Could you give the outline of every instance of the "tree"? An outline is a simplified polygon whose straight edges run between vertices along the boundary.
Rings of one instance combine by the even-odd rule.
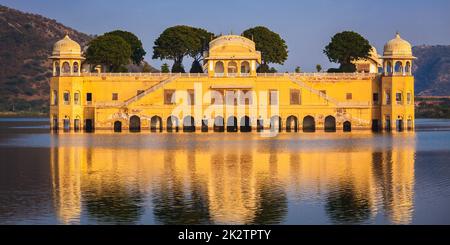
[[[198,60],[194,60],[191,67],[190,72],[191,73],[203,73],[203,68]]]
[[[203,51],[207,49],[207,43],[213,34],[203,29],[187,26],[173,26],[175,27],[170,27],[163,31],[159,37],[155,41],[153,59],[168,59],[174,61],[172,72],[184,72],[184,68],[182,64],[184,56],[189,56],[200,62],[203,54]]]
[[[169,73],[170,72],[169,65],[166,63],[164,63],[161,67],[161,72],[164,73]]]
[[[269,73],[277,73],[277,72],[276,68],[272,67],[269,69]]]
[[[140,65],[143,60],[145,55],[146,55],[146,51],[143,48],[142,43],[138,38],[137,36],[130,32],[118,30],[117,30],[103,34],[106,35],[111,35],[118,36],[124,39],[130,46],[132,54],[131,54],[130,58],[134,64],[139,65]]]
[[[203,53],[209,49],[209,41],[215,37],[216,36],[212,33],[204,29],[191,27],[193,28],[193,35],[196,40],[196,44],[192,49],[189,55],[191,57],[199,64],[203,61]]]
[[[297,73],[300,73],[301,71],[301,69],[298,65],[295,69],[296,74]]]
[[[356,71],[356,66],[351,62],[358,59],[365,59],[369,57],[371,46],[367,40],[359,34],[355,32],[351,31],[343,31],[345,32],[338,33],[333,36],[330,43],[327,45],[323,51],[327,56],[330,62],[339,63],[341,72],[352,72]]]
[[[185,73],[184,67],[182,63],[174,63],[171,70],[172,73]]]
[[[321,72],[322,70],[322,66],[319,64],[316,65],[316,70],[317,72]]]
[[[285,42],[280,36],[280,35],[272,31],[265,27],[261,26],[259,26],[252,28],[248,29],[243,32],[242,35],[254,41],[256,46],[256,50],[261,51],[262,59],[262,65],[266,65],[270,63],[283,64],[288,57],[288,53],[287,46]],[[262,68],[263,70],[266,68]]]
[[[111,35],[102,35],[90,41],[88,45],[89,46],[86,52],[86,61],[91,64],[95,67],[95,65],[105,65],[112,72],[116,72],[121,71],[123,66],[129,63],[129,58],[131,55],[131,49],[129,44],[122,38],[117,36]]]

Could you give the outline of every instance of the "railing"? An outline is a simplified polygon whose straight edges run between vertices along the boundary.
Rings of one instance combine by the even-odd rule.
[[[106,76],[115,77],[166,77],[171,77],[175,76],[180,77],[206,77],[209,75],[206,73],[105,73],[85,72],[87,73],[82,73],[83,76],[89,76],[104,77],[102,76],[108,77]]]
[[[332,77],[341,78],[347,77],[364,78],[373,78],[380,74],[374,73],[294,73],[257,73],[257,77],[287,77],[291,76],[306,77],[328,78]],[[116,77],[133,77],[131,76],[140,77],[170,77],[174,76],[183,77],[207,77],[209,73],[145,73],[103,73],[89,72],[85,72],[80,75],[87,76],[92,76],[101,77],[105,76]],[[248,73],[228,73],[228,75],[225,73],[215,73],[215,77],[247,77],[251,75]]]

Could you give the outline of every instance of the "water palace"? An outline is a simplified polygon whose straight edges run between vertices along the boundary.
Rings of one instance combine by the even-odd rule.
[[[128,131],[135,132],[144,131],[193,132],[191,131],[238,132],[273,130],[293,132],[336,131],[350,132],[354,130],[395,131],[414,130],[414,78],[411,71],[413,59],[411,45],[397,34],[394,39],[387,42],[381,55],[373,48],[369,59],[354,61],[358,71],[354,73],[257,73],[256,68],[261,62],[261,53],[255,49],[255,42],[244,37],[235,35],[220,36],[209,43],[209,51],[205,52],[204,73],[103,73],[100,69],[93,73],[83,62],[82,50],[79,44],[66,35],[63,39],[54,44],[52,55],[53,73],[50,84],[50,110],[51,128],[66,131],[77,131],[110,130],[115,132]]]

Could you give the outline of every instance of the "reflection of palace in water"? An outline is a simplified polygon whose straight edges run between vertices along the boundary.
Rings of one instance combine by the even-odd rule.
[[[288,210],[288,202],[323,201],[326,214],[331,223],[366,223],[383,211],[386,219],[395,224],[409,224],[412,220],[414,203],[414,137],[400,136],[407,139],[408,145],[395,144],[395,137],[383,139],[393,146],[379,150],[372,146],[360,149],[314,150],[299,151],[280,149],[277,141],[257,140],[247,141],[227,146],[209,147],[196,141],[188,147],[178,147],[169,136],[157,148],[122,148],[63,146],[51,148],[51,163],[55,209],[61,223],[80,223],[84,216],[100,223],[149,223],[141,220],[145,210],[151,209],[156,223],[171,224],[224,223],[259,223],[270,224],[283,222],[288,214],[297,210]]]

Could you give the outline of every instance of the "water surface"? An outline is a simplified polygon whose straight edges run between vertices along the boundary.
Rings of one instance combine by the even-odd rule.
[[[114,133],[110,132],[53,134],[49,132],[47,119],[0,119],[0,224],[450,224],[450,120],[417,120],[417,132],[374,134],[370,132],[336,133],[284,133],[272,138],[264,138],[256,133]]]

